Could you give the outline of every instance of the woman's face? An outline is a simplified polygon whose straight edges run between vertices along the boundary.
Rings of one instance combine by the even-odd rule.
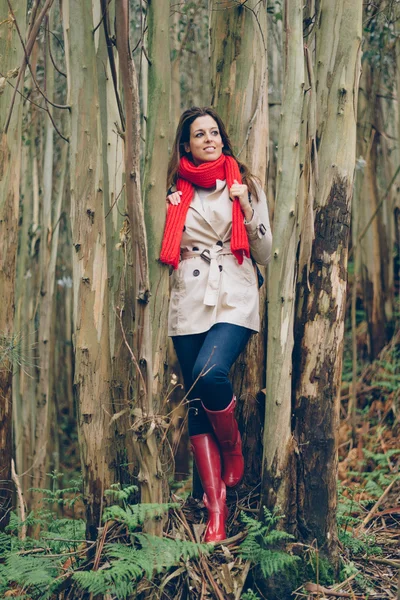
[[[195,119],[190,126],[190,139],[188,143],[185,143],[185,151],[192,154],[193,163],[197,166],[204,163],[217,160],[222,155],[223,142],[216,122],[209,114]]]

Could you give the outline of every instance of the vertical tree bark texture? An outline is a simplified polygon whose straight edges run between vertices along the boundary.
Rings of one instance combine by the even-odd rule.
[[[212,103],[225,122],[237,156],[241,160],[248,165],[251,171],[265,184],[265,180],[268,154],[268,79],[267,50],[267,16],[265,0],[251,0],[236,8],[230,0],[224,0],[217,2],[211,2],[210,34],[211,38],[211,69]]]
[[[23,50],[6,0],[0,0],[0,42],[1,70],[6,79],[1,81],[0,108],[0,283],[1,308],[0,315],[0,451],[1,455],[0,468],[0,530],[8,524],[11,507],[11,469],[12,447],[11,435],[12,423],[12,369],[14,337],[13,323],[14,319],[14,289],[18,233],[19,197],[21,159],[21,105],[20,96],[16,97],[10,124],[6,133],[5,129],[14,91],[11,84],[15,84],[15,78],[23,58]],[[25,31],[26,15],[26,1],[20,1],[18,9],[19,26],[23,36]]]
[[[359,231],[362,232],[376,210],[379,200],[379,194],[377,178],[377,148],[379,136],[377,129],[377,123],[378,95],[381,78],[380,73],[370,65],[367,58],[363,61],[363,70],[360,83],[360,91],[358,103],[358,123],[357,156],[362,160],[363,172],[358,171],[356,179],[361,179],[361,183],[356,185],[355,210],[359,225]],[[382,209],[373,220],[360,243],[360,267],[364,306],[367,315],[370,359],[376,357],[385,344],[386,339],[385,288],[382,273],[384,258],[382,254],[381,238],[382,234]]]
[[[124,242],[129,228],[125,210],[126,204],[124,157],[124,142],[114,123],[121,122],[111,68],[115,68],[115,77],[118,75],[118,57],[116,49],[111,39],[115,37],[115,4],[108,5],[104,0],[95,4],[96,12],[94,20],[100,22],[104,13],[103,26],[98,29],[95,36],[99,98],[99,120],[102,133],[101,142],[101,152],[103,167],[103,202],[107,255],[107,282],[109,293],[109,329],[111,364],[111,376],[110,387],[113,412],[117,416],[112,427],[115,435],[113,444],[115,467],[119,473],[118,480],[127,483],[132,483],[132,475],[136,465],[132,444],[132,434],[130,430],[133,380],[135,376],[134,369],[128,349],[124,342],[120,320],[129,344],[133,344],[133,323],[135,310],[134,275],[132,267],[132,253]]]
[[[161,413],[166,389],[168,290],[168,269],[158,261],[164,227],[166,206],[165,201],[168,158],[168,139],[170,127],[170,95],[171,81],[169,47],[169,22],[170,2],[165,0],[150,0],[148,4],[148,52],[150,61],[148,73],[148,103],[147,114],[151,116],[147,124],[143,194],[147,237],[151,296],[150,305],[152,328],[153,366],[153,380],[154,410]]]
[[[36,302],[39,292],[38,286],[39,280],[37,260],[35,253],[37,238],[39,203],[37,178],[35,137],[37,121],[34,110],[32,110],[30,124],[24,129],[24,137],[28,143],[22,146],[21,171],[25,174],[21,181],[21,207],[19,233],[19,248],[16,267],[14,330],[19,340],[21,361],[14,361],[13,386],[13,425],[16,469],[19,474],[25,473],[31,466],[34,449],[34,437],[36,397],[36,367],[37,362],[35,322],[34,316]],[[30,480],[23,476],[20,480],[25,501],[28,507],[30,506]]]
[[[34,464],[32,486],[36,488],[46,487],[46,476],[50,462],[50,411],[55,409],[51,405],[53,398],[53,389],[54,373],[51,368],[55,347],[53,320],[55,279],[59,232],[58,224],[61,216],[61,210],[64,191],[64,180],[67,156],[67,146],[64,140],[61,152],[62,157],[58,165],[56,163],[57,149],[54,143],[55,128],[48,117],[43,131],[44,137],[44,149],[42,167],[40,175],[42,191],[40,218],[40,300],[37,307],[38,327],[38,365],[39,369],[36,396],[34,447],[32,462]],[[46,93],[52,101],[54,93],[54,73],[50,57],[47,51],[46,62]],[[33,493],[31,506],[31,510],[36,510],[41,502],[40,495]],[[59,167],[62,173],[55,186],[52,170]]]
[[[321,0],[316,36],[316,68],[317,127],[319,175],[315,190],[315,237],[312,247],[309,283],[304,267],[298,291],[298,308],[296,328],[296,345],[293,357],[293,365],[296,373],[295,386],[294,433],[298,448],[297,487],[298,523],[302,535],[310,541],[316,538],[319,548],[337,564],[337,539],[336,518],[337,436],[339,420],[339,404],[346,291],[347,250],[350,225],[350,208],[355,160],[358,81],[360,72],[362,5],[361,0]]]
[[[129,39],[129,3],[124,0],[116,14],[117,45],[125,105],[126,127],[124,139],[125,145],[125,158],[127,209],[130,223],[136,279],[135,288],[136,307],[135,318],[135,334],[132,359],[137,369],[137,379],[134,415],[135,421],[132,427],[134,435],[134,447],[139,465],[139,479],[142,502],[161,502],[163,497],[161,464],[158,446],[160,419],[154,414],[153,395],[155,386],[158,382],[154,379],[152,343],[152,323],[149,303],[150,287],[148,248],[143,206],[141,198],[139,153],[140,149],[140,126],[139,97],[135,67],[131,54]],[[162,525],[151,520],[146,529],[155,533],[161,533]],[[156,320],[154,326],[160,325]],[[163,133],[167,138],[167,130]]]
[[[86,501],[87,535],[94,539],[101,522],[101,512],[104,491],[115,481],[115,467],[112,448],[113,430],[111,426],[112,406],[110,394],[111,370],[109,336],[109,291],[107,283],[107,255],[104,213],[104,186],[101,132],[98,119],[99,99],[95,40],[92,32],[96,25],[91,2],[82,3],[76,0],[66,0],[63,5],[63,19],[65,31],[69,91],[69,102],[71,108],[70,164],[71,225],[73,246],[74,318],[75,375],[74,382],[77,405],[79,439]]]
[[[267,21],[266,2],[251,1],[242,6],[235,6],[229,1],[210,3],[211,71],[212,104],[224,121],[239,160],[247,164],[250,169],[260,180],[264,188],[268,155],[268,111],[267,42]],[[265,374],[266,296],[266,284],[260,290],[261,333],[252,337],[245,351],[235,364],[233,371],[233,386],[238,399],[238,415],[243,435],[243,449],[247,468],[244,482],[253,487],[259,481],[261,468],[261,448],[262,434],[259,424],[262,419],[264,404],[260,391],[264,386]]]
[[[172,16],[171,39],[171,50],[172,54],[171,63],[171,83],[170,112],[171,116],[170,137],[170,142],[172,144],[181,113],[181,59],[183,51],[183,41],[181,38],[180,22],[181,16],[179,11],[175,11]]]
[[[291,468],[293,448],[290,423],[291,415],[291,390],[294,308],[296,277],[296,252],[298,237],[296,230],[297,200],[300,172],[300,140],[304,85],[303,30],[302,0],[286,0],[284,7],[284,65],[282,105],[278,149],[277,174],[277,189],[274,216],[274,238],[268,282],[269,287],[266,410],[265,414],[262,494],[262,504],[272,507],[278,502],[289,520],[293,511],[288,504],[293,497]]]
[[[276,190],[277,168],[277,155],[282,97],[283,64],[282,41],[282,20],[275,20],[272,15],[268,12],[267,17],[268,43],[268,89],[269,121],[269,152],[267,186],[268,184],[268,201],[271,220],[274,213]]]

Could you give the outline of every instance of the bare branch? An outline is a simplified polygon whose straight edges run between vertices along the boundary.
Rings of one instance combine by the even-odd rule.
[[[24,51],[26,64],[28,67],[35,85],[40,94],[42,95],[45,100],[45,102],[51,105],[55,108],[71,110],[69,105],[60,105],[53,102],[47,97],[40,87],[33,72],[32,68],[30,64],[26,49],[19,27],[14,13],[12,8],[10,0],[7,0],[9,7],[10,11],[12,15],[17,32]]]
[[[50,8],[54,0],[46,0],[42,9],[37,18],[32,24],[29,30],[28,40],[26,45],[24,58],[21,67],[20,67],[18,76],[10,106],[9,113],[5,122],[4,130],[4,134],[7,134],[10,123],[16,96],[20,82],[25,72],[26,64],[26,57],[29,57],[31,53],[39,30],[44,17]]]

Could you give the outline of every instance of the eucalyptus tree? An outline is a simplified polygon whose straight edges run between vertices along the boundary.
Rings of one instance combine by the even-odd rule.
[[[161,502],[164,494],[160,454],[160,445],[165,433],[164,427],[162,393],[165,381],[166,339],[166,269],[157,262],[165,212],[165,186],[167,158],[170,70],[168,28],[169,3],[153,0],[148,5],[148,49],[150,62],[148,70],[148,125],[146,129],[146,147],[144,181],[145,207],[142,201],[140,171],[140,119],[138,81],[129,43],[129,3],[124,1],[116,15],[116,33],[126,118],[124,142],[124,154],[126,178],[127,210],[131,229],[130,244],[135,272],[135,334],[131,351],[136,370],[136,378],[132,428],[134,445],[139,471],[138,476],[142,502]],[[160,532],[160,524],[149,523],[148,528],[155,532]]]
[[[368,326],[368,349],[371,360],[376,357],[386,342],[392,326],[394,314],[395,288],[394,280],[397,252],[392,252],[396,245],[396,207],[398,196],[400,157],[398,146],[399,113],[397,103],[396,74],[398,70],[396,45],[398,38],[396,31],[399,15],[398,5],[382,0],[377,3],[367,2],[364,8],[364,21],[363,62],[358,105],[357,156],[353,220],[353,247],[358,263],[356,275],[360,282],[362,304],[366,314]]]
[[[14,309],[14,291],[18,237],[19,201],[21,169],[21,129],[22,111],[21,96],[15,92],[16,80],[24,60],[24,51],[20,41],[14,19],[10,11],[6,0],[0,0],[0,50],[1,62],[0,85],[0,132],[1,136],[0,157],[0,296],[1,300],[0,321],[0,451],[1,455],[0,474],[0,528],[4,528],[8,522],[11,506],[12,412],[12,362],[18,350],[15,346],[15,333],[13,329]],[[26,9],[26,1],[20,1],[17,14],[20,19],[21,35],[25,35]]]
[[[233,145],[236,156],[249,167],[252,173],[257,176],[262,186],[265,187],[268,156],[268,73],[267,50],[267,1],[251,0],[245,3],[233,3],[228,0],[210,2],[211,90],[211,102],[224,121]],[[246,478],[248,483],[258,480],[261,466],[261,431],[259,425],[261,414],[259,399],[259,392],[264,387],[265,373],[266,284],[260,290],[261,333],[251,339],[245,351],[234,367],[234,388],[238,398],[246,401],[239,404],[244,432],[244,448],[247,464],[251,465],[247,472]]]
[[[297,188],[298,208],[292,195],[286,209],[280,204],[278,184],[275,218],[283,212],[286,235],[275,234],[271,271],[270,292],[275,308],[269,324],[267,383],[267,405],[264,436],[263,500],[271,506],[279,499],[286,516],[288,527],[297,531],[307,541],[317,540],[320,548],[337,564],[336,499],[337,437],[346,291],[347,254],[350,226],[350,211],[356,150],[357,95],[360,71],[362,0],[322,0],[319,4],[307,3],[304,15],[301,2],[287,0],[284,6],[286,64],[280,142],[283,155],[299,151],[300,170],[295,166],[296,175],[285,169],[283,160],[278,160],[278,177],[293,180],[293,192]],[[306,32],[304,95],[299,93],[301,66],[297,64],[300,47],[299,30],[308,11],[312,11],[312,29]],[[299,139],[297,128],[284,137],[288,109],[302,115],[302,133]],[[297,274],[295,323],[293,328],[290,308],[294,300],[293,274]],[[294,243],[290,218],[296,215],[300,247]],[[291,43],[297,31],[298,51],[291,51]],[[279,387],[277,372],[292,378],[291,386],[283,375]],[[294,331],[293,356],[289,351]],[[287,282],[283,294],[276,292]],[[315,52],[309,51],[315,42]],[[276,268],[282,262],[281,272]]]
[[[132,380],[132,363],[125,339],[132,340],[133,300],[129,253],[125,253],[129,226],[124,214],[126,191],[123,144],[124,114],[119,93],[115,51],[109,39],[115,34],[110,29],[110,23],[114,21],[114,5],[97,2],[91,4],[65,0],[62,5],[68,86],[68,101],[71,107],[70,134],[70,185],[74,299],[73,307],[75,367],[74,384],[77,408],[79,441],[84,485],[88,536],[95,537],[101,521],[101,513],[105,500],[105,491],[114,483],[122,479],[120,462],[133,464],[132,439],[126,440],[129,423]]]

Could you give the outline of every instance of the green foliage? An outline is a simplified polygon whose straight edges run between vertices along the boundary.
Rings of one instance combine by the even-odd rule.
[[[283,15],[282,0],[273,0],[268,3],[267,12],[272,15],[273,22],[276,23],[279,21],[282,21]]]
[[[276,529],[279,522],[282,518],[275,510],[271,512],[264,506],[264,522],[256,520],[242,512],[241,517],[247,528],[248,534],[240,548],[240,554],[246,559],[259,566],[264,577],[269,577],[273,575],[284,571],[291,570],[295,567],[298,557],[291,555],[281,549],[285,543],[294,539],[292,535],[280,530]]]
[[[339,485],[338,491],[339,499],[337,512],[338,532],[339,540],[350,558],[359,554],[368,557],[382,554],[382,548],[376,544],[375,536],[364,533],[355,537],[353,530],[362,523],[362,520],[365,515],[366,507],[372,502],[369,500],[356,501],[354,497],[357,492],[359,492],[359,488],[353,489],[347,488],[346,490],[348,495],[344,495],[344,491],[343,487]],[[374,483],[373,478],[369,481]],[[381,492],[376,494],[380,496]]]
[[[367,42],[364,46],[363,57],[363,61],[368,61],[373,68],[380,69],[384,82],[388,85],[389,89],[393,89],[393,85],[395,81],[395,46],[396,38],[395,23],[397,16],[394,2],[389,2],[382,9],[377,7],[376,3],[370,1],[365,7],[364,30],[364,37]]]
[[[306,569],[307,579],[313,579],[322,585],[329,585],[333,584],[335,579],[334,574],[334,570],[328,559],[322,556],[318,550],[314,549],[310,549],[308,553],[308,559]]]
[[[159,573],[181,562],[198,556],[200,551],[207,552],[209,546],[185,541],[164,539],[145,534],[134,534],[136,543],[133,547],[121,544],[108,544],[105,548],[105,565],[101,570],[76,572],[73,577],[81,589],[95,595],[108,593],[113,594],[119,599],[123,599],[132,594],[138,581],[144,576],[151,578],[154,574]]]
[[[106,543],[100,558],[100,568],[95,571],[88,570],[86,552],[85,523],[78,519],[59,518],[52,508],[62,506],[72,507],[80,497],[80,482],[73,482],[62,490],[58,488],[60,474],[52,473],[52,489],[39,490],[47,507],[36,515],[31,512],[23,523],[14,513],[10,518],[10,523],[5,534],[0,531],[0,598],[11,588],[21,595],[17,598],[29,600],[49,600],[56,597],[66,578],[70,578],[79,598],[86,591],[95,595],[109,593],[117,599],[124,599],[133,593],[138,581],[145,576],[149,578],[178,564],[209,550],[209,546],[185,541],[164,539],[142,533],[138,529],[145,521],[160,517],[178,504],[145,504],[131,505],[127,502],[136,487],[115,485],[105,493],[119,503],[106,508],[102,520],[112,520],[128,529],[129,533],[125,538],[118,537],[118,543]],[[39,539],[28,538],[21,540],[19,536],[23,526],[41,526]]]
[[[135,530],[138,526],[143,524],[147,520],[161,517],[172,508],[178,508],[179,504],[172,503],[162,504],[144,504],[129,505],[125,508],[115,505],[105,508],[103,515],[103,520],[115,520],[124,524],[130,531]]]
[[[43,553],[21,554],[18,552],[12,552],[8,553],[4,561],[0,565],[0,593],[5,593],[9,588],[9,584],[15,583],[24,589],[29,590],[29,594],[34,598],[45,600],[50,597],[60,583],[55,581],[60,571],[60,560],[51,556],[47,556],[43,548]]]
[[[81,492],[82,487],[82,483],[81,479],[71,480],[69,487],[59,487],[59,481],[63,476],[63,474],[56,471],[47,474],[50,478],[52,482],[52,489],[32,488],[29,490],[38,493],[43,494],[42,500],[44,504],[51,506],[57,505],[69,508],[73,508],[76,503],[82,500],[83,496]]]
[[[259,596],[250,589],[248,589],[245,593],[241,595],[241,600],[261,600]]]
[[[128,502],[130,495],[138,491],[138,487],[134,485],[121,487],[121,483],[115,483],[117,484],[112,484],[110,489],[105,490],[105,495],[111,497],[113,501]]]

